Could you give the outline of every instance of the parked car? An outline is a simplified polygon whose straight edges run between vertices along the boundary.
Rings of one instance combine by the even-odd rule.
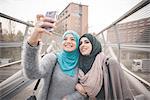
[[[150,59],[134,59],[132,65],[132,70],[135,71],[148,72],[150,72]]]

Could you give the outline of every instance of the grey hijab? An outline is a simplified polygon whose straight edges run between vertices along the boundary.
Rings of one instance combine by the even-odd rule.
[[[99,41],[92,35],[88,33],[84,34],[83,36],[81,36],[80,41],[81,39],[81,38],[85,37],[88,38],[92,45],[92,50],[90,54],[91,55],[85,56],[80,53],[79,60],[79,68],[86,74],[91,68],[98,53],[99,54],[102,50],[101,45]]]

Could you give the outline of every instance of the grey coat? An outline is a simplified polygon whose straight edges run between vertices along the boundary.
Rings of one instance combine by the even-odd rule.
[[[124,73],[118,62],[111,58],[110,57],[106,64],[103,65],[104,81],[104,88],[105,96],[105,100],[133,100],[134,98],[128,83],[127,81],[127,77],[125,77]]]
[[[75,85],[77,82],[77,74],[73,77],[71,77],[65,74],[61,71],[59,63],[57,63],[57,59],[55,54],[54,53],[50,53],[46,55],[41,59],[39,55],[40,53],[40,46],[35,47],[31,47],[26,41],[23,47],[22,60],[23,71],[25,76],[30,79],[41,79],[42,85],[42,86],[40,89],[40,91],[37,97],[38,97],[38,100],[62,100],[63,97],[68,95],[74,93],[75,90]],[[83,97],[78,93],[75,93],[76,94],[71,97],[71,100],[82,100]],[[77,69],[76,67],[76,71],[77,73]]]

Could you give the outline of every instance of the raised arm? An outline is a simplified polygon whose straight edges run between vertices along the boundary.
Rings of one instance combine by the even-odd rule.
[[[24,45],[22,57],[22,61],[23,71],[25,75],[26,76],[30,79],[37,79],[45,77],[47,74],[51,74],[52,71],[55,65],[56,61],[56,55],[53,53],[52,53],[45,55],[41,60],[40,54],[39,56],[40,51],[40,47],[39,46],[35,47],[31,47],[28,43],[25,43]]]
[[[52,18],[43,16],[44,15],[37,15],[37,23],[35,25],[34,31],[31,35],[27,40],[26,39],[23,46],[22,59],[22,64],[24,72],[27,77],[31,79],[36,79],[44,77],[47,73],[51,73],[52,68],[53,68],[56,61],[56,56],[53,54],[49,54],[45,56],[41,59],[40,56],[40,42],[38,41],[41,41],[43,35],[46,34],[51,35],[51,33],[44,28],[53,28],[54,26],[54,22],[56,21]]]

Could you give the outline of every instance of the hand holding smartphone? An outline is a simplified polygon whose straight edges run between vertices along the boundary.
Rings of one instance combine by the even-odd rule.
[[[46,12],[45,16],[48,17],[54,18],[55,21],[57,18],[57,14],[56,16],[57,11],[49,11],[47,12]],[[52,32],[54,30],[51,28],[45,28],[47,31]]]
[[[42,38],[42,35],[46,34],[50,34],[51,36],[50,32],[51,34],[53,30],[53,25],[52,24],[55,22],[51,22],[51,18],[54,18],[55,21],[57,17],[56,15],[57,11],[49,11],[51,12],[46,12],[45,16],[41,14],[39,14],[36,16],[37,22],[36,21],[35,25],[36,29],[35,27],[34,31],[31,35],[28,40],[28,43],[32,45],[37,45],[39,40],[40,42]],[[50,17],[50,19],[44,18],[46,17]],[[46,30],[49,32],[45,32],[45,28]],[[47,23],[51,23],[51,26],[50,24]]]

